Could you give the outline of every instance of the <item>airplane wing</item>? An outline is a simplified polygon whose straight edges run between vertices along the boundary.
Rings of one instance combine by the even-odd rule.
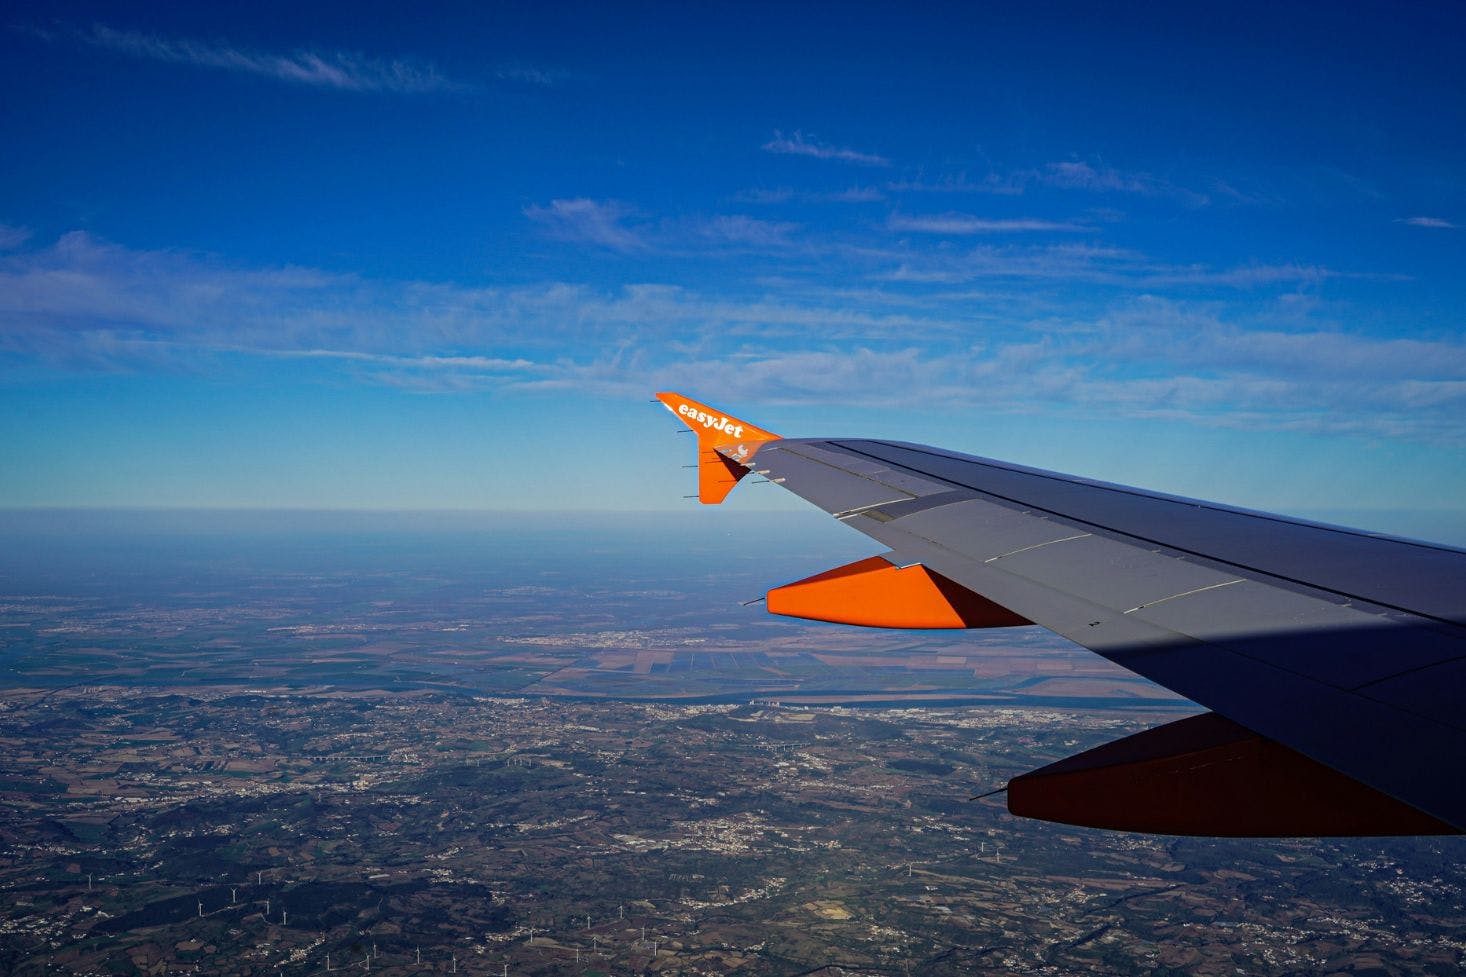
[[[1008,805],[1013,814],[1075,824],[1163,833],[1229,836],[1304,836],[1462,833],[1466,820],[1466,551],[1155,493],[917,445],[883,440],[781,438],[679,394],[659,392],[658,399],[698,434],[701,501],[716,504],[750,471],[763,475],[880,543],[885,553],[769,592],[769,611],[800,617],[883,627],[996,627],[1037,623],[1212,710],[1098,747],[1009,781]]]

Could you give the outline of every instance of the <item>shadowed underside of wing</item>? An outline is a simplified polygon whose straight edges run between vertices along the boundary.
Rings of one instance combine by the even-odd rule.
[[[1013,812],[1071,823],[1185,834],[1304,835],[1447,833],[1466,828],[1466,718],[1458,711],[1466,688],[1466,551],[1364,533],[1105,484],[910,444],[868,440],[769,439],[739,461],[883,544],[888,568],[923,568],[899,583],[905,604],[919,578],[978,597],[975,622],[917,626],[993,626],[1033,621],[1187,697],[1218,714],[1174,723],[1018,778],[1009,785]],[[859,623],[883,624],[877,589],[864,591]],[[837,611],[799,615],[850,621]]]

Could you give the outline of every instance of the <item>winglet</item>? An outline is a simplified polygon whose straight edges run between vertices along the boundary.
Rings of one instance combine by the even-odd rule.
[[[698,439],[699,500],[704,504],[716,504],[721,502],[743,476],[751,471],[746,464],[763,443],[780,439],[777,435],[674,392],[658,392],[656,398],[694,432]]]

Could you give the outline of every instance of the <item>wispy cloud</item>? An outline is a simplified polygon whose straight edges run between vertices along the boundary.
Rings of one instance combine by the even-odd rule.
[[[1049,185],[1063,188],[1136,193],[1153,193],[1156,187],[1155,181],[1146,174],[1122,173],[1109,167],[1097,169],[1088,163],[1080,161],[1051,162],[1040,172],[1039,180]]]
[[[1032,280],[1107,286],[1132,292],[1165,288],[1251,290],[1285,286],[1316,285],[1331,279],[1393,281],[1392,276],[1348,274],[1324,267],[1289,263],[1216,267],[1200,264],[1180,266],[1159,262],[1137,250],[1094,243],[1068,243],[1038,244],[979,244],[962,251],[911,248],[885,256],[892,263],[872,274],[877,280],[918,284],[953,284],[985,280]],[[970,234],[996,233],[973,230]]]
[[[992,171],[975,180],[964,172],[933,177],[922,174],[889,182],[887,188],[896,193],[967,193],[1009,196],[1019,196],[1036,187],[1107,194],[1124,194],[1170,198],[1191,206],[1203,206],[1210,202],[1209,195],[1179,185],[1145,172],[1121,170],[1080,160],[1049,162],[1037,168],[1016,168],[1006,172]],[[1225,184],[1217,184],[1218,192],[1237,202],[1251,200]]]
[[[797,130],[788,136],[776,130],[773,138],[762,146],[763,150],[772,154],[806,156],[819,159],[832,160],[868,166],[887,167],[892,165],[890,160],[882,156],[845,147],[832,145],[820,141],[812,136],[807,137]]]
[[[1057,188],[1102,192],[1174,197],[1192,206],[1202,206],[1209,202],[1208,196],[1176,185],[1144,172],[1122,171],[1106,166],[1097,167],[1085,161],[1050,162],[1033,177],[1038,183]]]
[[[875,187],[867,186],[852,186],[844,190],[817,194],[813,195],[812,199],[822,201],[853,203],[875,202],[885,199],[885,194]]]
[[[534,369],[537,365],[534,361],[522,358],[507,358],[473,355],[433,355],[405,356],[336,349],[295,349],[263,350],[247,347],[232,348],[219,346],[215,349],[291,358],[346,360],[400,367],[431,369],[467,369],[480,371],[516,372]]]
[[[858,185],[835,191],[796,190],[790,187],[756,188],[745,190],[737,194],[736,199],[742,202],[766,205],[774,205],[793,201],[817,203],[863,203],[878,202],[885,199],[885,195],[878,187]]]
[[[957,236],[1002,233],[1043,232],[1092,232],[1094,228],[1076,223],[1027,218],[1010,219],[984,218],[966,214],[948,212],[943,214],[923,215],[893,214],[888,221],[888,227],[893,230]]]
[[[1407,218],[1403,218],[1400,222],[1410,226],[1426,228],[1447,229],[1456,229],[1458,225],[1446,219],[1432,216],[1415,216]]]
[[[872,203],[886,200],[886,194],[878,187],[857,185],[834,191],[808,190],[796,190],[789,187],[755,188],[739,192],[735,198],[741,202],[765,205],[774,205],[795,201],[805,203]]]
[[[6,251],[13,250],[22,246],[31,238],[32,232],[26,228],[8,224],[0,223],[0,251]]]
[[[1041,245],[979,245],[960,253],[914,251],[902,257],[895,268],[877,273],[877,279],[913,283],[958,283],[984,279],[1044,280],[1108,284],[1131,284],[1140,273],[1154,268],[1143,254],[1129,249],[1072,243]]]
[[[547,207],[533,205],[525,208],[524,213],[531,220],[542,226],[550,235],[562,240],[586,242],[620,253],[645,252],[650,246],[644,237],[623,223],[632,213],[631,208],[617,201],[601,201],[585,198],[553,199]]]
[[[202,254],[127,249],[79,232],[0,256],[0,376],[23,364],[64,371],[225,369],[237,357],[309,361],[358,381],[429,391],[564,391],[630,396],[693,376],[717,376],[728,392],[752,400],[897,404],[920,388],[928,405],[1002,412],[1184,418],[1198,423],[1354,433],[1466,444],[1466,345],[1455,339],[1401,339],[1353,332],[1253,298],[1232,308],[1210,295],[1191,303],[1163,297],[1115,298],[1096,307],[1058,305],[1039,316],[1004,309],[1005,294],[921,290],[911,296],[853,290],[818,291],[770,279],[761,295],[649,283],[606,289],[557,282],[502,288],[439,282],[377,280],[298,267],[240,267]],[[1062,249],[977,249],[972,261],[1031,261],[1033,273],[1053,273],[1065,262],[1101,267],[1143,260],[1130,252],[1071,244]],[[735,222],[721,225],[730,240],[784,234],[777,225]]]
[[[738,245],[745,245],[763,249],[779,249],[793,246],[792,236],[799,228],[798,223],[763,220],[742,215],[727,215],[712,218],[700,224],[697,229],[700,234],[716,242]]]
[[[522,62],[512,62],[499,65],[494,76],[501,80],[543,87],[553,87],[565,81],[568,76],[566,72],[555,69],[546,68]]]
[[[31,32],[48,40],[64,39],[142,59],[238,72],[301,85],[345,91],[415,94],[463,91],[473,86],[447,78],[431,65],[407,59],[396,58],[384,59],[350,52],[301,49],[286,53],[259,51],[222,42],[159,35],[95,24],[90,29],[57,31],[37,30]]]
[[[47,248],[0,256],[0,350],[87,368],[115,368],[188,350],[318,358],[448,371],[484,365],[489,356],[495,369],[551,369],[565,358],[643,338],[659,350],[670,337],[685,347],[701,337],[714,347],[740,337],[816,335],[830,339],[896,334],[920,324],[938,331],[952,326],[938,318],[885,314],[785,300],[711,297],[668,285],[630,285],[609,293],[561,283],[513,288],[476,288],[435,282],[372,281],[305,268],[239,268],[205,256],[180,252],[132,250],[74,231]],[[734,237],[763,231],[729,230]]]
[[[524,209],[525,216],[542,227],[548,235],[559,240],[582,243],[628,255],[639,254],[715,256],[753,251],[784,252],[798,244],[794,237],[801,226],[792,222],[767,220],[739,214],[650,219],[620,201],[576,198],[552,200],[547,206],[532,205]]]
[[[1226,268],[1213,268],[1205,266],[1154,268],[1140,271],[1135,278],[1135,285],[1148,289],[1174,285],[1208,286],[1247,289],[1278,285],[1315,285],[1332,278],[1384,278],[1388,276],[1370,276],[1346,275],[1323,267],[1289,263],[1275,265],[1255,264]]]
[[[785,203],[803,197],[791,187],[759,188],[741,190],[735,197],[739,202],[768,205]]]
[[[992,172],[977,180],[971,179],[966,172],[935,177],[928,177],[922,174],[888,183],[887,188],[893,192],[942,193],[982,193],[1000,195],[1022,195],[1029,178],[1023,173],[1004,175]]]

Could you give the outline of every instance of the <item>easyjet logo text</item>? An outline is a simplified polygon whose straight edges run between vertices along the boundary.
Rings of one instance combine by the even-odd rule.
[[[677,413],[686,419],[689,426],[696,424],[708,429],[724,432],[736,439],[742,437],[743,431],[743,426],[725,416],[715,416],[699,410],[687,404],[680,404],[677,409]]]

